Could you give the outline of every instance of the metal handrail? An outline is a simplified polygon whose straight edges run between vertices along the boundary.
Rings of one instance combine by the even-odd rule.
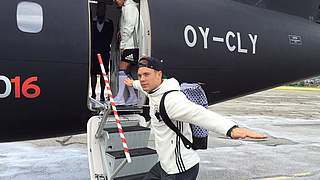
[[[106,103],[108,104],[104,104],[105,109],[103,110],[103,114],[102,119],[100,123],[97,131],[95,137],[98,138],[102,137],[104,131],[103,130],[103,129],[105,126],[107,122],[108,116],[108,114],[109,116],[112,110],[110,104],[111,103]]]

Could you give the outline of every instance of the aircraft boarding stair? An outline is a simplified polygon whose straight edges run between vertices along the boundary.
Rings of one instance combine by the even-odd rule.
[[[119,116],[120,116],[122,127],[132,161],[131,163],[128,163],[124,152],[122,143],[116,121],[111,111],[111,107],[108,105],[95,102],[96,108],[102,110],[100,115],[94,116],[89,120],[87,128],[88,154],[91,180],[122,180],[126,179],[131,180],[138,179],[142,179],[143,177],[158,160],[156,151],[148,147],[149,142],[150,128],[141,126],[143,124],[145,124],[145,118],[139,114],[143,114],[143,108],[134,106],[126,107],[117,107]]]

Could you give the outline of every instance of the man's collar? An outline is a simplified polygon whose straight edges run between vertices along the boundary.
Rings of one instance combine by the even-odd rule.
[[[156,88],[149,93],[147,94],[153,94],[154,93],[161,88],[161,86],[163,83],[164,82],[162,78],[161,83],[157,88]]]

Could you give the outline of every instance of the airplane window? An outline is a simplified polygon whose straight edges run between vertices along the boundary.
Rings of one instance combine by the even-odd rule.
[[[38,4],[33,2],[29,2],[23,1],[24,2],[20,2],[17,7],[17,23],[19,30],[23,31],[21,32],[34,33],[38,33],[42,30],[43,24],[43,12],[42,7]]]

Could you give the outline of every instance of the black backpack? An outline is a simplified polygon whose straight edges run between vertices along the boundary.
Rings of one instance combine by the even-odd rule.
[[[162,119],[168,127],[172,130],[180,137],[184,144],[184,146],[188,149],[192,148],[193,149],[195,150],[200,149],[207,149],[207,145],[208,133],[204,133],[205,135],[200,137],[195,134],[198,134],[200,129],[200,131],[206,131],[206,132],[208,131],[198,126],[191,124],[190,125],[192,132],[192,136],[193,142],[190,142],[180,131],[173,123],[169,117],[167,113],[164,105],[164,101],[167,94],[174,91],[179,91],[177,90],[170,90],[172,91],[165,92],[162,97],[160,103],[159,112],[160,110],[160,115]],[[188,98],[189,100],[191,99],[189,98]]]

